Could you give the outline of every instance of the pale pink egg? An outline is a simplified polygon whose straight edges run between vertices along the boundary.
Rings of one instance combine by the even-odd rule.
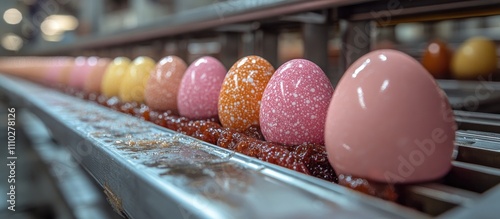
[[[41,82],[43,78],[43,73],[41,74],[43,70],[44,58],[40,57],[32,56],[25,57],[4,57],[0,58],[0,72],[10,74],[20,77],[38,82]]]
[[[98,57],[77,57],[74,62],[74,66],[69,76],[68,85],[74,88],[81,90],[83,90],[86,78],[91,72],[92,68],[96,65],[98,61]]]
[[[393,183],[409,183],[433,180],[443,176],[451,169],[451,159],[454,146],[456,125],[453,116],[453,112],[444,93],[438,86],[434,79],[420,63],[411,57],[401,52],[393,50],[378,50],[369,53],[360,58],[349,67],[338,84],[329,107],[325,130],[325,142],[329,160],[337,173],[356,176],[378,181]]]
[[[295,59],[285,63],[278,68],[270,80],[263,94],[260,111],[260,124],[263,135],[267,141],[275,142],[290,145],[296,145],[304,143],[309,143],[324,144],[324,129],[327,110],[334,90],[329,80],[319,66],[305,59]]]
[[[99,58],[95,66],[92,67],[90,72],[85,80],[84,87],[84,91],[89,92],[101,93],[101,85],[104,74],[107,68],[107,67],[111,61],[109,58]]]
[[[74,62],[74,58],[70,57],[51,57],[46,60],[46,62],[44,70],[44,83],[50,86],[56,86],[64,83],[64,78],[65,76],[72,66]]]
[[[176,56],[167,56],[160,60],[151,74],[145,88],[145,102],[151,109],[165,111],[170,110],[177,113],[177,97],[180,84],[187,67],[186,63],[180,58]]]
[[[180,115],[192,119],[199,119],[218,118],[218,100],[223,81],[227,71],[220,61],[212,57],[206,56],[195,60],[188,68],[182,79],[179,90],[177,101],[178,110]]]

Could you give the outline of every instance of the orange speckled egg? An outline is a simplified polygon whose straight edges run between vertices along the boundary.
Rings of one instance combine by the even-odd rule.
[[[218,105],[218,113],[221,124],[226,127],[232,128],[238,131],[243,131],[252,125],[259,125],[259,113],[262,95],[267,85],[275,70],[271,64],[266,60],[258,56],[247,56],[237,61],[230,69],[225,77],[220,93]]]

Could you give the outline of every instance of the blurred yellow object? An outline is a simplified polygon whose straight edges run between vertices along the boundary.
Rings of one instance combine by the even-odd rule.
[[[123,57],[117,57],[109,64],[105,72],[101,85],[101,91],[105,96],[110,97],[115,96],[119,96],[121,81],[122,83],[123,79],[127,72],[131,62],[129,58]]]
[[[491,40],[487,38],[481,37],[473,37],[464,42],[458,49],[455,53],[452,59],[451,66],[452,73],[454,78],[461,79],[479,79],[478,77],[482,76],[486,76],[495,72],[497,65],[497,58],[496,47],[495,43]]]
[[[144,94],[145,86],[150,76],[151,71],[154,69],[156,64],[154,60],[148,57],[140,56],[135,59],[131,64],[129,68],[120,85],[119,98],[124,102],[135,102],[144,103]]]

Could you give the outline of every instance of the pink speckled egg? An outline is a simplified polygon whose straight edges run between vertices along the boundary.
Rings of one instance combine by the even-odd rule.
[[[218,101],[220,92],[227,70],[218,60],[212,57],[206,56],[195,60],[188,68],[182,79],[179,89],[177,104],[180,115],[192,119],[199,119],[218,118]]]
[[[324,128],[327,110],[334,90],[329,80],[319,66],[310,61],[303,59],[295,59],[285,63],[277,69],[275,73],[269,82],[263,94],[260,112],[260,124],[262,133],[267,141],[275,142],[290,145],[296,145],[304,143],[309,143],[324,144]]]
[[[444,93],[438,86],[434,79],[420,63],[411,57],[401,52],[393,50],[377,50],[362,56],[349,67],[338,84],[329,107],[325,129],[325,143],[329,160],[337,173],[365,178],[377,181],[392,183],[412,183],[437,179],[445,175],[451,169],[451,159],[454,146],[456,125],[453,116],[453,112]]]
[[[180,58],[176,56],[167,56],[160,60],[151,74],[145,88],[145,102],[151,109],[165,111],[170,110],[177,113],[177,99],[179,87],[187,67],[186,63]]]

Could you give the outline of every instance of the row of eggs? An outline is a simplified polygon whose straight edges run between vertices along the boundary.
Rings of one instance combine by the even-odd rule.
[[[441,40],[434,40],[426,47],[421,60],[423,66],[436,78],[445,78],[452,77],[458,79],[480,79],[480,77],[485,77],[493,73],[497,70],[497,50],[496,45],[492,40],[485,37],[471,37],[460,45],[454,53],[445,42]]]
[[[149,107],[160,110],[177,110],[183,116],[194,119],[218,116],[222,125],[241,131],[252,125],[259,125],[266,140],[289,145],[298,145],[306,142],[326,145],[330,163],[338,173],[360,176],[379,181],[398,182],[410,182],[431,180],[443,176],[450,168],[456,127],[451,108],[445,95],[428,72],[417,61],[405,54],[394,50],[378,50],[364,56],[351,65],[342,78],[335,91],[323,71],[315,64],[307,60],[299,59],[288,61],[275,70],[269,62],[258,56],[241,57],[227,72],[219,61],[210,57],[200,58],[187,67],[181,59],[171,56],[161,59],[156,66],[150,65],[150,74],[145,71],[143,79],[136,78],[125,90],[132,91],[132,86],[144,87],[144,100]],[[107,83],[116,83],[118,79],[108,79],[109,70],[104,77],[102,90],[106,90]],[[135,60],[129,68],[128,74],[134,74],[135,62],[143,63]],[[120,94],[122,89],[117,91],[122,99],[127,97]],[[413,172],[401,172],[406,168]],[[129,75],[122,78],[128,80]]]
[[[175,56],[167,56],[156,64],[150,59],[146,57],[139,57],[131,62],[125,58],[116,58],[109,66],[103,77],[101,89],[106,96],[119,96],[122,101],[127,102],[131,101],[144,102],[151,108],[155,110],[177,112],[182,116],[192,119],[218,118],[223,126],[232,128],[238,131],[243,131],[253,125],[260,125],[263,133],[268,141],[292,145],[296,145],[304,142],[324,144],[324,123],[329,102],[333,93],[333,88],[329,80],[321,69],[315,64],[307,60],[299,59],[289,61],[276,70],[269,62],[258,56],[249,56],[241,58],[227,71],[223,65],[216,59],[212,57],[203,57],[196,60],[188,67],[182,59]]]
[[[326,145],[328,159],[338,174],[348,174],[385,182],[414,182],[435,179],[444,175],[450,168],[456,127],[451,108],[445,95],[425,68],[413,58],[401,52],[393,50],[376,50],[365,55],[352,64],[346,71],[335,90],[322,70],[315,63],[302,59],[290,60],[275,70],[269,62],[259,56],[249,56],[241,58],[227,71],[217,59],[210,57],[202,57],[188,66],[180,57],[168,56],[156,63],[148,57],[139,57],[132,61],[121,57],[111,60],[104,58],[89,57],[44,59],[34,58],[25,60],[23,65],[12,65],[12,60],[0,59],[0,71],[15,72],[19,75],[52,85],[63,84],[90,92],[100,92],[109,97],[117,96],[124,102],[133,101],[144,102],[154,110],[170,110],[192,119],[204,119],[218,116],[222,126],[241,131],[253,125],[260,125],[263,134],[267,141],[290,145],[298,145],[306,142]]]

